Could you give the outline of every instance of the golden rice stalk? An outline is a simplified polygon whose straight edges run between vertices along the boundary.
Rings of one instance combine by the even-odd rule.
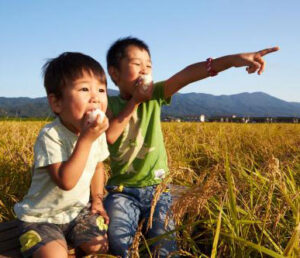
[[[167,217],[172,216],[177,225],[180,225],[183,217],[187,214],[189,214],[191,219],[195,217],[200,215],[200,214],[205,208],[206,204],[211,197],[220,192],[221,186],[217,180],[216,172],[217,170],[215,167],[215,171],[212,171],[211,175],[203,182],[187,189],[187,190],[183,192],[181,196],[179,196],[177,200],[172,204],[170,213],[169,211]]]
[[[179,255],[185,257],[194,257],[196,256],[184,250],[177,250],[179,251],[175,251],[168,254],[167,258],[170,258],[174,256],[175,255]]]
[[[149,217],[146,229],[147,232],[150,228],[152,228],[153,219],[153,215],[155,210],[156,205],[160,197],[161,193],[164,193],[162,192],[166,191],[168,184],[169,183],[171,179],[171,175],[169,175],[157,186],[151,203],[151,208]]]
[[[273,194],[275,187],[275,180],[282,180],[282,179],[279,167],[279,160],[273,156],[272,156],[271,160],[270,160],[268,165],[270,174],[271,175],[270,182],[269,190],[267,196],[266,212],[265,216],[263,220],[263,223],[261,235],[259,242],[260,245],[262,242],[266,224],[269,219],[271,211],[271,207]]]
[[[258,251],[259,252],[267,255],[271,257],[278,258],[286,258],[286,256],[284,256],[281,254],[279,254],[270,249],[255,243],[251,242],[240,237],[234,236],[234,235],[221,232],[220,234],[225,237],[231,238],[232,239],[247,247],[249,247],[253,249]]]
[[[271,159],[269,160],[267,166],[268,164],[268,169],[267,169],[271,177],[269,178],[273,181],[282,181],[282,172],[280,170],[280,163],[278,158],[276,158],[272,155]]]
[[[223,207],[224,199],[221,204],[221,205],[218,217],[217,226],[214,239],[213,244],[213,246],[211,254],[211,258],[215,258],[217,254],[217,248],[220,234],[221,226],[222,217]]]
[[[93,254],[91,255],[83,256],[83,258],[120,258],[120,256],[116,256],[107,254]],[[70,256],[70,253],[68,257],[72,257],[74,256]]]
[[[226,155],[225,166],[225,171],[226,179],[228,184],[229,196],[230,209],[232,218],[235,227],[236,233],[237,231],[237,227],[236,222],[238,218],[237,206],[236,201],[236,188],[230,166],[229,164],[228,155]]]
[[[134,258],[138,258],[140,257],[139,252],[139,248],[140,240],[142,237],[142,231],[143,225],[145,220],[143,219],[140,223],[137,230],[135,235],[131,246],[129,250],[129,257]]]
[[[289,255],[290,257],[292,253],[296,248],[299,252],[300,246],[300,222],[296,227],[286,247],[284,251],[284,255],[289,257]]]

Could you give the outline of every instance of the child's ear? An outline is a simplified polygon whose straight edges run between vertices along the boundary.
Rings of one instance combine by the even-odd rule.
[[[50,106],[52,110],[55,114],[59,114],[61,111],[61,99],[54,95],[56,94],[51,93],[52,94],[49,94],[47,98],[48,98],[48,101]]]
[[[108,68],[108,72],[112,80],[116,83],[118,82],[119,78],[119,73],[118,69],[112,66],[111,66]]]

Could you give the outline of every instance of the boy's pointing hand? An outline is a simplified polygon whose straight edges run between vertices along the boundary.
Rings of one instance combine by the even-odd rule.
[[[279,50],[279,47],[271,47],[273,48],[268,48],[255,52],[238,54],[232,56],[233,58],[233,62],[235,67],[238,67],[247,66],[246,70],[249,74],[252,73],[256,72],[256,70],[259,75],[264,71],[265,67],[265,62],[263,58],[262,57],[270,53],[275,52]]]

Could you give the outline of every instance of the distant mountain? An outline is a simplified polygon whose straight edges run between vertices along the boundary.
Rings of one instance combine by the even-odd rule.
[[[230,115],[256,117],[300,117],[300,103],[296,102],[288,102],[271,96],[262,92],[255,92],[253,93],[243,93],[232,95],[226,95],[216,96],[208,94],[198,93],[176,94],[173,96],[171,105],[163,107],[162,112],[163,116],[185,117],[186,116],[197,116],[204,113],[207,116],[223,116]],[[46,97],[40,98],[8,98],[0,97],[0,117],[46,117],[53,116],[52,112],[50,111]],[[118,94],[118,91],[109,89],[108,94],[112,96]]]
[[[262,92],[256,92],[252,93],[243,93],[232,95],[224,95],[216,96],[208,94],[198,93],[176,94],[173,97],[171,105],[163,108],[163,113],[169,115],[185,116],[188,115],[197,115],[204,114],[208,116],[218,116],[231,115],[257,117],[277,117],[282,116],[287,117],[291,116],[298,117],[300,116],[300,103],[296,102],[288,102],[271,96]]]
[[[8,98],[0,97],[0,116],[3,117],[46,117],[53,116],[53,115],[49,107],[48,102],[46,97],[38,98],[28,98],[24,97],[14,98]]]
[[[47,97],[35,98],[22,97],[14,98],[10,98],[0,97],[0,117],[22,117],[26,118],[33,117],[44,118],[53,116],[53,114],[49,107]],[[118,91],[109,89],[108,92],[109,95],[113,96],[118,94]]]

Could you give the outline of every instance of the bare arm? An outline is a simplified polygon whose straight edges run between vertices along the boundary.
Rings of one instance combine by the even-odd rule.
[[[217,72],[221,72],[229,68],[234,67],[239,67],[246,66],[248,73],[253,73],[257,71],[260,75],[264,70],[265,66],[265,62],[262,57],[267,54],[277,51],[280,48],[274,47],[255,52],[238,54],[225,56],[218,58],[214,59],[212,63],[212,69]],[[209,76],[207,71],[206,62],[200,62],[188,66],[167,80],[165,84],[165,88],[164,92],[166,98],[171,96],[185,86],[191,83],[205,78]]]
[[[153,89],[153,85],[151,84],[146,91],[142,89],[144,88],[140,87],[136,87],[135,91],[133,95],[128,102],[125,108],[115,117],[113,115],[111,111],[109,109],[107,112],[107,116],[109,119],[109,124],[110,124],[108,129],[106,132],[107,141],[109,144],[113,144],[119,137],[123,132],[137,108],[138,108],[139,104],[150,99],[152,95]]]
[[[77,183],[85,167],[92,143],[84,140],[86,139],[79,138],[74,150],[72,154],[68,160],[64,162],[52,164],[48,166],[48,170],[50,174],[52,179],[61,189],[66,190],[71,190]]]
[[[91,182],[91,189],[92,205],[91,209],[92,213],[99,213],[104,219],[106,224],[109,224],[109,218],[107,214],[103,205],[104,192],[105,178],[105,171],[104,166],[102,162],[99,162],[96,167],[94,175]]]
[[[53,181],[63,190],[71,190],[76,185],[84,170],[90,151],[93,142],[106,130],[108,126],[108,121],[106,117],[102,123],[100,123],[99,118],[90,126],[84,129],[81,133],[79,137],[75,147],[71,155],[67,161],[53,164],[49,165],[47,168]]]
[[[110,125],[107,131],[106,132],[106,136],[108,144],[113,144],[119,137],[123,132],[125,128],[129,122],[132,116],[138,107],[139,105],[132,97],[128,102],[126,106],[123,111],[118,114],[118,116],[114,117],[113,117],[112,113],[108,111],[107,115],[110,120]]]

